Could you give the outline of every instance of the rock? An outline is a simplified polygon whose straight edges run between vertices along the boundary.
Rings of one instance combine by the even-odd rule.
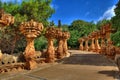
[[[70,55],[71,55],[68,51],[65,56],[66,57],[70,57]]]
[[[12,55],[7,54],[3,54],[2,58],[0,62],[2,65],[5,64],[9,64],[17,62],[17,57]]]

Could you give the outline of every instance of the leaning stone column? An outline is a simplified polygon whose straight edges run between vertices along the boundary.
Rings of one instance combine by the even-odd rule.
[[[84,39],[80,38],[79,41],[80,45],[79,46],[79,50],[82,50],[83,52],[84,46],[83,48],[83,43]]]
[[[70,33],[68,32],[63,32],[63,53],[65,57],[69,57],[70,55],[69,51],[68,53],[68,48],[67,41],[70,37]]]
[[[43,27],[42,23],[38,23],[32,20],[28,22],[21,23],[20,28],[21,33],[26,37],[27,45],[25,49],[24,55],[26,62],[25,67],[30,70],[31,69],[33,69],[37,67],[37,64],[35,60],[35,52],[34,43],[34,39],[40,34],[43,29]]]

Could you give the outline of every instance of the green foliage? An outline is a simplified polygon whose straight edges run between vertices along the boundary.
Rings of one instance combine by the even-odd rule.
[[[119,0],[117,4],[116,3],[116,8],[114,9],[115,15],[111,20],[114,28],[117,30],[120,30],[120,0]]]
[[[47,41],[45,37],[43,36],[40,37],[35,40],[35,44],[33,45],[35,45],[35,49],[38,50],[46,49],[47,47]]]
[[[120,31],[117,31],[117,32],[111,35],[111,38],[115,45],[120,47]]]
[[[76,29],[80,31],[81,31],[83,27],[88,25],[90,23],[80,20],[74,20],[71,24],[70,28],[71,30]]]
[[[79,39],[81,37],[86,36],[93,31],[96,30],[96,25],[95,24],[91,22],[87,22],[80,20],[76,20],[72,22],[72,23],[68,28],[70,32],[71,37],[70,38],[68,41],[68,45],[72,48],[78,48],[79,46],[78,38]]]
[[[114,9],[115,15],[111,20],[112,24],[112,26],[116,31],[117,29],[117,32],[111,36],[111,37],[114,42],[116,46],[120,46],[120,0],[119,0],[117,4],[116,3],[116,8]]]
[[[14,50],[15,52],[22,51],[24,51],[26,45],[22,45],[25,43],[26,43],[26,41],[24,37],[23,39],[23,35],[20,34],[19,29],[19,24],[20,26],[21,22],[28,21],[32,19],[38,22],[42,22],[44,26],[45,27],[49,25],[48,19],[49,19],[54,12],[54,10],[50,5],[52,1],[53,0],[22,0],[21,3],[17,3],[17,1],[15,0],[12,2],[8,2],[2,3],[2,0],[0,0],[0,8],[3,8],[7,14],[8,13],[9,13],[15,17],[15,23],[7,28],[7,34],[5,30],[4,29],[5,34],[1,36],[0,34],[0,38],[3,42],[4,41],[4,43],[11,43],[11,44],[1,45],[0,47],[2,47],[7,46],[7,50],[8,49],[12,51],[9,51],[9,53],[12,52],[13,48]],[[41,38],[37,38],[39,39],[35,40],[35,46],[37,50],[41,50],[41,48],[44,48],[46,44],[46,41],[42,41],[45,40],[43,37]],[[8,36],[7,39],[8,40],[4,40],[3,36],[4,38],[4,35]],[[12,48],[12,45],[16,45],[15,46],[15,49],[14,46]],[[5,52],[6,48],[4,48],[4,49],[5,53],[6,51]]]
[[[36,21],[41,22],[45,25],[43,26],[47,26],[48,24],[48,17],[49,19],[54,12],[54,10],[50,5],[52,1],[53,0],[22,0],[21,4],[10,2],[6,3],[2,3],[2,6],[1,7],[5,9],[5,11],[13,15],[13,16],[20,15],[16,17],[18,18],[24,16],[24,20],[25,18],[27,22],[28,21],[32,19]]]
[[[79,45],[78,40],[80,37],[81,36],[79,31],[77,30],[71,30],[70,33],[70,39],[68,41],[68,46],[71,48],[78,48]]]
[[[100,28],[104,25],[108,23],[112,23],[111,22],[110,20],[103,19],[105,20],[98,21],[96,25],[97,29],[100,30]]]
[[[61,26],[63,31],[69,31],[69,25],[63,25]]]

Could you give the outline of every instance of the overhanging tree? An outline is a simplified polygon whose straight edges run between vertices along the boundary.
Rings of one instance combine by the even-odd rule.
[[[17,3],[17,1],[15,0],[14,1],[12,0],[14,2],[7,2],[3,3],[2,0],[0,0],[0,8],[3,8],[6,12],[11,14],[15,17],[15,21],[14,25],[10,26],[12,27],[6,28],[7,32],[7,34],[5,31],[5,35],[6,34],[8,39],[7,42],[5,42],[6,43],[8,42],[9,43],[13,43],[10,41],[15,41],[13,42],[15,45],[17,39],[18,40],[20,38],[22,38],[21,42],[20,43],[20,39],[17,44],[19,44],[15,47],[19,47],[20,50],[24,48],[20,48],[25,46],[21,44],[25,42],[21,36],[19,33],[19,27],[18,27],[21,22],[28,21],[32,19],[36,21],[41,22],[43,23],[45,27],[49,25],[48,19],[49,19],[54,12],[54,10],[50,5],[52,1],[53,0],[22,0],[21,3]],[[2,45],[1,46],[1,47],[5,45],[4,44]],[[10,48],[12,45],[14,44],[10,45]],[[15,38],[17,37],[18,39]]]

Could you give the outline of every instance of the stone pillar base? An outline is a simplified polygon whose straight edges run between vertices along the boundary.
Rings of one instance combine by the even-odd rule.
[[[32,60],[28,61],[25,63],[25,68],[29,70],[37,68],[37,64],[36,61]]]
[[[68,51],[65,55],[65,57],[70,57],[70,53]]]
[[[50,63],[54,63],[55,61],[55,59],[52,59],[46,58],[45,62]]]

